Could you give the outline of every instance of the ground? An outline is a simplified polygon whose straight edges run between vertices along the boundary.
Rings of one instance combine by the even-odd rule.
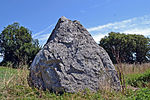
[[[36,99],[41,99],[46,100],[44,99],[53,100],[101,100],[105,99],[110,100],[150,100],[150,65],[148,62],[147,64],[137,65],[121,64],[115,65],[117,70],[117,66],[119,67],[124,76],[123,82],[125,82],[125,87],[124,91],[117,92],[113,91],[110,91],[110,89],[106,89],[100,90],[96,93],[91,93],[88,89],[84,91],[76,93],[70,94],[72,93],[65,93],[60,95],[60,94],[55,93],[51,93],[48,91],[44,91],[29,87],[27,79],[29,71],[25,65],[23,69],[14,69],[9,67],[5,67],[1,66],[0,69],[0,98],[1,100],[6,99],[12,99],[10,100],[19,99],[23,99],[28,100],[32,99],[38,100]]]

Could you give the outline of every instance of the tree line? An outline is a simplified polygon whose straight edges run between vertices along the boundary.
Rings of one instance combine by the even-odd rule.
[[[28,29],[22,26],[21,27],[19,23],[14,23],[4,28],[0,35],[0,54],[3,54],[3,60],[0,64],[2,65],[6,65],[8,62],[12,63],[13,67],[18,67],[18,66],[26,64],[30,66],[35,56],[39,51],[42,48],[40,47],[38,39],[33,39],[32,36],[32,32]],[[150,60],[150,38],[146,37],[142,35],[130,34],[118,33],[114,32],[110,32],[108,35],[101,39],[99,45],[103,47],[106,50],[110,57],[114,64],[115,63],[119,62],[124,63],[142,63],[149,62]]]
[[[142,63],[149,62],[150,60],[150,38],[146,37],[142,35],[132,34],[126,34],[122,33],[110,32],[108,35],[101,39],[99,45],[103,47],[106,50],[110,57],[114,64],[115,63],[119,62],[124,63]]]

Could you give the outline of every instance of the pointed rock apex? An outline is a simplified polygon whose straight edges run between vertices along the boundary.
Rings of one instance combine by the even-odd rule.
[[[49,38],[47,42],[42,49],[36,56],[34,59],[30,68],[29,84],[41,89],[48,89],[52,91],[59,92],[77,92],[81,90],[83,90],[87,88],[95,92],[101,89],[107,88],[111,88],[115,90],[120,90],[121,88],[119,79],[116,71],[114,66],[107,53],[104,49],[97,44],[87,30],[77,21],[72,21],[64,17],[61,17],[58,22]]]
[[[70,19],[65,18],[67,17],[62,16],[59,20],[63,21],[68,20]]]

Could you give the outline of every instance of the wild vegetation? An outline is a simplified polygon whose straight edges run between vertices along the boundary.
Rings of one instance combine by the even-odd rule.
[[[33,33],[30,30],[24,27],[19,25],[19,23],[14,23],[10,25],[9,25],[5,28],[4,29],[1,33],[0,36],[0,52],[3,56],[3,62],[2,60],[1,65],[5,65],[5,66],[9,64],[12,64],[13,67],[21,67],[18,65],[23,65],[27,64],[30,65],[35,56],[40,49],[39,43],[37,39],[33,39],[31,35]]]
[[[100,100],[104,99],[111,100],[150,100],[150,63],[146,63],[150,61],[150,52],[149,54],[150,46],[150,39],[145,37],[142,35],[129,35],[112,32],[101,40],[99,45],[103,47],[108,53],[114,63],[118,63],[115,66],[117,70],[121,84],[122,90],[117,92],[112,90],[107,86],[100,89],[98,92],[94,93],[91,92],[87,89],[83,91],[79,91],[78,93],[66,93],[60,94],[56,93],[52,93],[47,90],[45,91],[39,90],[33,87],[31,88],[28,83],[28,79],[29,73],[28,66],[30,65],[40,48],[38,40],[34,40],[31,36],[32,32],[17,23],[13,23],[12,25],[8,25],[0,34],[0,53],[3,54],[4,58],[1,64],[0,70],[0,100],[11,99],[11,100],[18,99],[23,99],[27,100],[31,99],[35,99],[64,100]],[[122,64],[124,63],[133,63],[131,64]],[[19,69],[13,69],[17,67]],[[141,63],[142,64],[138,64],[138,62]]]
[[[144,35],[129,34],[125,34],[121,33],[112,32],[110,33],[108,34],[110,35],[103,37],[105,38],[102,38],[99,45],[103,47],[108,53],[110,57],[113,62],[114,63],[118,63],[117,60],[120,60],[120,62],[125,63],[142,63],[149,62],[150,60],[150,38],[146,37],[142,36]]]
[[[135,64],[122,64],[122,69],[124,69],[123,72],[125,76],[126,87],[124,92],[120,91],[121,92],[110,91],[109,88],[103,88],[103,90],[99,90],[99,92],[95,93],[90,92],[87,88],[87,90],[76,93],[68,93],[60,94],[50,93],[48,90],[46,91],[39,90],[35,88],[31,88],[28,84],[27,78],[28,76],[29,70],[28,72],[27,66],[23,66],[23,69],[15,69],[8,67],[0,67],[0,86],[1,84],[0,91],[0,98],[1,100],[6,99],[23,99],[27,100],[32,99],[40,99],[59,100],[100,100],[104,99],[111,100],[149,100],[150,98],[150,78],[149,80],[150,74],[150,64],[148,63],[146,64],[141,64],[143,65]],[[114,66],[120,66],[118,64]]]

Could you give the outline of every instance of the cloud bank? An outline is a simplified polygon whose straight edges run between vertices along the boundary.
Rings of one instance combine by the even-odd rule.
[[[118,22],[110,23],[103,25],[101,25],[96,27],[92,27],[87,29],[92,35],[96,42],[99,43],[100,39],[104,37],[105,36],[107,36],[109,32],[117,32],[129,34],[141,34],[145,36],[150,36],[150,15],[144,15],[146,16],[132,18],[130,19],[125,20]]]

